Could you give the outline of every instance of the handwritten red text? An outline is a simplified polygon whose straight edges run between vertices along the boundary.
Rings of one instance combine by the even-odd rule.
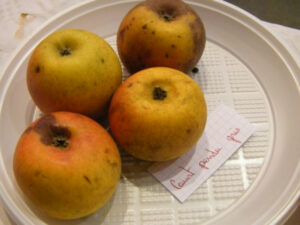
[[[208,163],[219,154],[222,149],[223,148],[219,148],[215,149],[214,151],[212,151],[208,149],[205,150],[210,153],[207,157],[203,159],[199,162],[199,166],[204,169],[208,169],[206,170],[210,169],[207,167],[207,163]]]
[[[170,180],[170,183],[174,188],[179,189],[183,188],[184,186],[187,182],[188,181],[196,174],[189,169],[185,169],[184,167],[178,167],[184,172],[185,176],[181,179],[183,180],[177,181],[173,179]]]
[[[241,140],[240,142],[237,138],[236,140],[236,136],[240,133],[240,129],[239,128],[235,128],[235,129],[231,134],[227,136],[227,140],[230,141],[238,143],[241,143]]]

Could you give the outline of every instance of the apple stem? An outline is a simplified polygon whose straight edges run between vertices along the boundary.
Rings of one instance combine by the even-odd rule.
[[[167,96],[167,91],[163,89],[160,87],[155,87],[153,90],[153,99],[156,100],[162,100],[166,98]]]
[[[53,137],[52,141],[52,145],[55,147],[57,147],[61,149],[67,148],[69,144],[68,138],[61,136],[55,136],[57,137]]]

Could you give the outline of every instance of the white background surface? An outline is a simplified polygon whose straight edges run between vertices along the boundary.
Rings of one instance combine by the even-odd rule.
[[[20,47],[25,40],[45,22],[58,13],[77,3],[82,2],[78,0],[42,0],[31,1],[17,0],[12,1],[8,0],[1,0],[0,7],[0,27],[1,31],[0,38],[0,79],[3,70],[16,50]],[[289,28],[274,24],[264,23],[279,39],[283,41],[295,58],[300,67],[300,30]],[[1,204],[0,206],[0,224],[8,225],[13,223],[11,222]]]

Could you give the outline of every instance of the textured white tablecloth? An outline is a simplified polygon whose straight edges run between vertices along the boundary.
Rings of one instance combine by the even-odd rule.
[[[4,69],[17,49],[22,46],[26,38],[30,36],[34,31],[39,29],[43,24],[47,20],[66,9],[82,2],[85,0],[32,0],[28,1],[22,0],[0,0],[0,31],[1,29],[0,38],[0,79]],[[262,23],[281,40],[297,61],[299,68],[300,66],[300,30],[286,27],[280,25],[264,22]],[[9,225],[14,223],[9,219],[0,201],[0,225]],[[300,73],[299,78],[300,80]]]

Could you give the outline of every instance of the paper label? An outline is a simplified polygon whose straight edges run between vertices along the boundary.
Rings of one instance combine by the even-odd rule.
[[[253,134],[255,127],[244,118],[238,114],[232,109],[224,105],[221,105],[213,112],[208,116],[206,126],[202,136],[194,147],[178,159],[166,162],[155,163],[149,167],[149,172],[160,182],[181,202],[185,201],[200,185],[204,182],[240,147],[244,144],[249,137]]]

